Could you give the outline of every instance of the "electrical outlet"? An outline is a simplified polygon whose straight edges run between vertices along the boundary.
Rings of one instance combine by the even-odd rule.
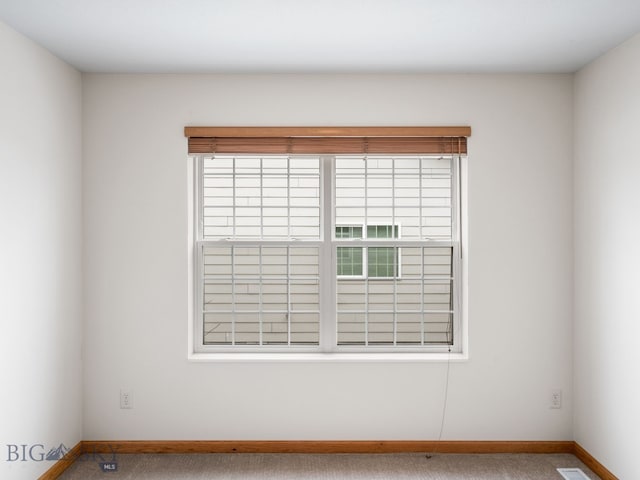
[[[121,391],[120,389],[120,408],[123,409],[132,409],[133,407],[133,402],[132,393],[130,390],[126,389],[122,389]]]
[[[562,407],[562,390],[560,389],[554,389],[551,391],[550,398],[550,403],[549,407],[552,409],[561,409]]]

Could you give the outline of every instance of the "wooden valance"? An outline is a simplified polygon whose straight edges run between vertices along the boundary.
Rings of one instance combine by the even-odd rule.
[[[467,154],[467,139],[471,134],[471,128],[467,126],[457,127],[185,127],[185,135],[188,139],[188,150],[190,154],[212,154],[216,153],[235,154],[390,154]]]

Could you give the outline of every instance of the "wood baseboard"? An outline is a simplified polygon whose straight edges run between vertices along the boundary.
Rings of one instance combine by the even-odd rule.
[[[463,453],[574,453],[574,441],[568,441],[434,441],[83,441],[83,451],[89,453],[224,453],[297,453],[320,454],[353,453],[391,453],[414,452]]]
[[[57,461],[44,473],[37,480],[57,480],[61,474],[71,466],[82,453],[84,453],[83,446],[83,442],[81,441],[72,448],[64,457]]]
[[[574,442],[574,455],[603,480],[618,480],[618,478],[614,475],[605,467],[599,462],[588,452],[581,446],[576,442]]]
[[[573,454],[578,458],[603,480],[619,480],[582,447],[574,441],[386,441],[105,441],[81,441],[62,459],[57,462],[42,475],[37,480],[56,480],[82,454],[116,454],[167,453],[183,454],[188,453],[292,453],[325,454],[349,453],[358,454],[407,453],[415,452],[473,454],[508,453],[564,453]]]

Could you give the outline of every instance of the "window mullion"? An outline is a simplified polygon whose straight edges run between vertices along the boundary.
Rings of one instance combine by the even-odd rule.
[[[392,218],[391,225],[391,238],[394,239],[396,238],[395,231],[396,227],[395,214],[395,183],[395,158],[392,158],[391,161],[391,220]]]
[[[369,289],[369,274],[368,270],[369,256],[369,247],[363,247],[363,264],[364,286],[364,345],[369,346],[369,301],[368,297]],[[363,238],[368,239],[368,160],[365,154],[364,161],[364,215]]]
[[[397,279],[399,271],[399,259],[397,254],[398,250],[397,244],[396,246],[392,247],[393,260],[394,264],[393,269],[393,305],[392,303],[393,312],[392,316],[393,320],[393,346],[397,345]],[[395,158],[391,158],[391,216],[392,220],[391,225],[391,238],[396,240],[395,229],[396,231],[395,208]]]
[[[333,244],[335,211],[335,193],[333,181],[335,169],[335,157],[321,157],[321,171],[322,231],[321,264],[319,269],[320,281],[320,304],[321,308],[320,329],[320,348],[326,352],[334,351],[337,344],[337,324],[336,287],[337,279],[336,250]]]
[[[260,346],[264,345],[264,325],[263,302],[264,291],[263,278],[263,261],[264,247],[259,245],[259,270],[258,293],[258,327],[259,331],[258,334],[259,338],[258,343]],[[259,220],[260,234],[260,238],[264,239],[264,162],[264,158],[259,159],[260,170],[259,183],[260,195],[259,199],[260,205],[260,216]]]

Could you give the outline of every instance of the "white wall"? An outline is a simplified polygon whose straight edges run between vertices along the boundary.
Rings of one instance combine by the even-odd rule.
[[[640,34],[579,71],[575,79],[575,358],[575,440],[621,479],[640,478],[636,448],[640,443],[640,379],[639,375],[640,299],[638,288],[640,284],[640,216],[640,162],[638,151],[640,116]]]
[[[0,22],[0,219],[0,378],[0,478],[33,479],[51,466],[51,462],[6,462],[9,457],[7,444],[42,444],[47,450],[62,443],[71,449],[82,437],[82,370],[81,347],[82,340],[81,227],[81,74]],[[37,446],[33,451],[35,458],[43,451]]]
[[[444,439],[572,440],[572,113],[572,77],[568,75],[343,75],[275,76],[156,75],[84,75],[84,156],[86,324],[84,439],[437,439],[443,398],[445,363],[191,363],[187,361],[188,258],[186,125],[471,125],[469,176],[469,262],[470,361],[451,365],[451,383]],[[120,410],[118,400],[120,387],[133,389],[134,410]],[[549,410],[549,393],[552,388],[564,389],[564,410]]]

